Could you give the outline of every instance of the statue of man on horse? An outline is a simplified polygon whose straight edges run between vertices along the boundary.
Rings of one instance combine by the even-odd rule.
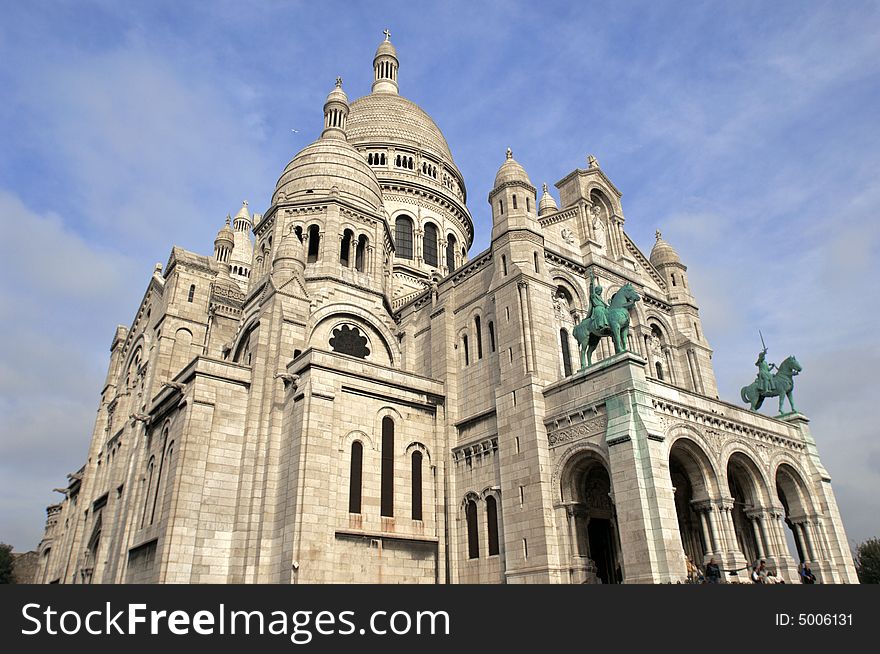
[[[788,398],[792,413],[796,411],[792,397],[794,382],[792,378],[802,371],[802,367],[794,356],[787,357],[778,367],[774,364],[766,361],[767,349],[765,345],[755,364],[759,368],[755,381],[751,384],[742,388],[741,393],[742,401],[751,405],[751,410],[758,411],[766,397],[779,397],[779,415],[783,414],[784,398]],[[773,369],[777,370],[776,374],[771,373]]]
[[[610,336],[614,344],[615,354],[628,350],[628,335],[630,320],[629,311],[641,298],[630,283],[624,284],[612,297],[609,304],[602,297],[603,289],[596,279],[591,269],[590,274],[590,313],[574,328],[573,333],[579,345],[581,372],[591,364],[592,355],[602,337]]]

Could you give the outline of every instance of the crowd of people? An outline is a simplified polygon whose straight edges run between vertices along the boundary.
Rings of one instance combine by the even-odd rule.
[[[686,583],[699,584],[716,584],[722,582],[722,571],[732,575],[750,568],[749,578],[752,583],[761,584],[782,584],[786,583],[782,578],[776,575],[774,571],[767,567],[766,560],[762,559],[756,561],[753,565],[735,570],[722,570],[713,557],[707,562],[702,570],[687,555],[686,560],[687,572]],[[817,584],[817,579],[810,567],[809,561],[798,565],[798,573],[801,584]]]

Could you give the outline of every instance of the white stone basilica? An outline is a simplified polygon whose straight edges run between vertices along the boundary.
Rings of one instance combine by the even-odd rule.
[[[157,263],[133,323],[116,329],[91,443],[83,468],[70,475],[63,501],[49,507],[37,580],[48,583],[300,583],[323,582],[454,583],[663,583],[685,579],[687,555],[700,566],[712,557],[745,581],[747,564],[762,557],[781,578],[796,582],[798,562],[808,560],[822,583],[857,581],[829,477],[803,414],[772,418],[718,399],[711,357],[684,263],[659,233],[649,258],[626,236],[619,192],[594,158],[556,183],[558,204],[545,184],[540,199],[527,173],[508,150],[489,196],[493,222],[490,248],[468,258],[475,235],[464,180],[436,123],[398,90],[398,56],[388,34],[375,53],[373,92],[350,103],[339,79],[324,105],[324,132],[285,166],[265,214],[251,213],[247,203],[218,232],[211,257],[174,247],[164,268]],[[616,355],[604,338],[591,366],[582,373],[573,328],[589,311],[589,274],[591,270],[608,295],[629,281],[642,297],[631,313],[630,351]]]

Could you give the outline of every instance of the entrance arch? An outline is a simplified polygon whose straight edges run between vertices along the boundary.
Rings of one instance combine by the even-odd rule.
[[[775,479],[776,492],[784,510],[784,521],[789,530],[789,538],[786,538],[789,552],[798,563],[815,562],[817,559],[809,523],[809,517],[812,512],[807,488],[801,476],[791,465],[783,463],[777,469]]]
[[[719,545],[718,541],[713,543],[710,531],[715,526],[704,513],[712,508],[708,503],[711,497],[716,494],[715,474],[707,456],[697,443],[687,438],[680,438],[675,441],[670,449],[669,466],[680,536],[684,553],[696,564],[704,563]],[[715,534],[716,541],[719,535]]]
[[[616,516],[611,495],[611,480],[607,465],[597,454],[585,451],[569,462],[562,478],[562,496],[572,509],[575,554],[592,560],[595,565],[597,576],[603,584],[623,583],[623,573],[620,554],[620,542]]]
[[[764,505],[760,491],[760,477],[755,462],[742,452],[734,452],[728,460],[727,473],[728,487],[734,502],[732,514],[736,539],[740,549],[746,560],[751,563],[768,555],[761,536],[760,528],[752,512]]]

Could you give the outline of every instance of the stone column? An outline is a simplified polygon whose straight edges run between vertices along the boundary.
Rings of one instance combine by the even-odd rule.
[[[528,292],[528,283],[521,280],[518,284],[521,317],[524,358],[525,358],[525,371],[530,374],[533,370],[533,359],[531,337],[532,333],[531,328],[529,299]]]
[[[766,555],[764,550],[763,541],[758,522],[760,517],[756,516],[749,516],[749,517],[756,541],[759,559],[764,559]]]
[[[705,544],[706,544],[706,550],[712,550],[710,545],[711,541],[707,525],[707,520],[705,511],[700,511],[698,514],[700,518],[701,525]],[[708,552],[704,552],[704,556],[705,554]]]

